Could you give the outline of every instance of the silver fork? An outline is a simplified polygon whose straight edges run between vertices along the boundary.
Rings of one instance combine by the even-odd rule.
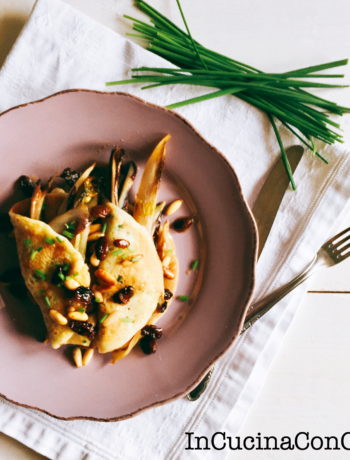
[[[301,273],[296,276],[290,281],[250,306],[241,333],[242,334],[264,315],[277,303],[289,293],[311,276],[317,270],[323,267],[331,267],[341,262],[350,256],[350,226],[330,239],[322,245],[315,255],[313,259]],[[190,401],[194,401],[198,399],[205,390],[209,382],[213,370],[212,368],[202,380],[187,396]]]

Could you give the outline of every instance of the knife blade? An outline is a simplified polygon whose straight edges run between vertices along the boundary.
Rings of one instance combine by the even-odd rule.
[[[254,204],[252,211],[257,225],[259,238],[258,255],[258,259],[263,249],[284,195],[289,184],[288,178],[285,172],[283,164],[280,158],[278,158],[268,175],[264,183]],[[291,166],[292,172],[294,172],[304,152],[304,148],[299,145],[294,145],[285,150]]]

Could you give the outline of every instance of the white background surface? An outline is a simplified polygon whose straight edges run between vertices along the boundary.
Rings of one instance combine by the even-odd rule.
[[[267,381],[241,432],[241,436],[256,435],[294,436],[298,431],[309,431],[311,436],[318,435],[324,436],[337,435],[349,429],[350,400],[348,396],[350,379],[350,295],[346,293],[328,293],[308,294],[289,331],[279,354],[272,367]],[[266,71],[282,71],[338,59],[350,56],[350,4],[348,0],[263,0],[183,0],[183,5],[194,36],[206,45]],[[0,0],[0,65],[24,23],[34,2],[33,0]],[[127,27],[119,18],[118,14],[134,12],[131,0],[65,0],[69,3],[115,30],[122,31]],[[346,451],[318,451],[295,452],[253,451],[232,453],[232,457],[245,460],[286,459],[344,459],[350,456]],[[350,291],[350,260],[340,266],[322,273],[313,279],[310,289],[316,291]],[[7,437],[0,435],[0,459],[37,459],[42,457]],[[158,0],[151,3],[172,18],[178,18],[174,0]],[[333,91],[333,99],[350,106],[350,89]],[[346,70],[350,82],[350,71],[349,66]],[[350,225],[350,218],[343,225]]]

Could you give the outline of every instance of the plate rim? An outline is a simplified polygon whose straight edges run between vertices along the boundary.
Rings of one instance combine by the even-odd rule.
[[[120,96],[129,98],[135,100],[144,105],[164,112],[176,117],[183,123],[192,130],[195,135],[210,148],[213,153],[217,155],[223,160],[231,174],[235,183],[237,189],[244,214],[250,230],[252,246],[252,252],[248,262],[251,277],[250,281],[250,285],[245,298],[242,302],[243,307],[240,317],[238,331],[242,328],[245,316],[249,307],[249,303],[252,297],[255,285],[256,275],[255,276],[258,244],[258,230],[251,210],[243,194],[242,187],[234,169],[227,159],[218,149],[205,139],[201,133],[183,116],[174,111],[147,101],[130,93],[117,91],[107,91],[79,88],[73,88],[56,92],[39,99],[14,106],[0,113],[0,118],[13,111],[32,105],[39,104],[49,99],[57,97],[69,93],[92,93],[102,95]],[[226,353],[233,345],[239,336],[239,332],[233,335],[228,343],[205,367],[187,388],[171,396],[160,401],[157,401],[141,407],[129,413],[120,416],[107,418],[87,416],[75,416],[65,417],[54,414],[42,408],[40,408],[16,401],[0,393],[0,397],[8,402],[24,408],[38,411],[59,420],[69,421],[78,420],[84,420],[106,422],[114,422],[129,419],[153,407],[158,407],[175,400],[186,395],[198,385],[218,359]]]

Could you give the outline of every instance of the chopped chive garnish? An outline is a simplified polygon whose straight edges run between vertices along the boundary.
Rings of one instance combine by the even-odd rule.
[[[88,343],[87,342],[87,340],[85,339],[81,342],[84,344]]]
[[[123,228],[123,224],[118,224],[118,228]]]
[[[73,230],[73,232],[76,228],[76,221],[71,221],[73,222],[67,223],[65,224],[65,228],[68,230]]]
[[[81,307],[81,308],[78,309],[79,312],[84,313],[85,313],[85,309]]]
[[[45,243],[50,244],[50,245],[55,244],[55,239],[51,238],[45,238]]]
[[[70,268],[70,264],[68,263],[64,264],[63,263],[62,268],[63,272],[68,272]]]
[[[40,252],[40,251],[44,248],[40,247],[36,249],[33,249],[31,253],[30,258],[32,261],[35,258],[36,254]]]
[[[60,279],[64,282],[66,278],[64,274],[62,272],[58,272],[57,275]]]
[[[31,245],[32,244],[32,240],[29,238],[30,239],[25,239],[24,242],[25,246],[27,246],[27,247]]]
[[[118,275],[117,280],[119,282],[123,282],[123,277],[120,275]]]
[[[117,256],[122,254],[125,250],[126,249],[122,249],[121,248],[114,250],[112,253],[112,255]]]
[[[56,237],[56,241],[60,243],[62,243],[64,240],[59,237]]]
[[[74,236],[75,235],[67,230],[64,230],[62,233],[63,235],[70,239],[72,239]]]
[[[190,269],[193,270],[197,270],[197,269],[199,265],[199,261],[197,258],[195,261],[194,259],[192,263],[191,264]]]
[[[101,232],[105,234],[107,227],[107,222],[104,222],[102,228],[101,227]]]
[[[33,272],[34,277],[38,280],[46,280],[46,274],[40,270],[39,269],[35,269]]]
[[[100,324],[101,322],[102,324],[109,315],[106,313],[106,314],[102,316],[103,317],[99,320]]]
[[[177,299],[183,302],[187,302],[189,300],[189,296],[185,295],[181,295],[177,296]]]
[[[100,299],[96,298],[93,300],[97,303],[101,303],[102,301]]]
[[[48,307],[51,307],[51,302],[48,296],[44,296],[45,303],[46,303]]]

